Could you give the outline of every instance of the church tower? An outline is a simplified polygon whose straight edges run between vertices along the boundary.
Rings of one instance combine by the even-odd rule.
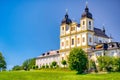
[[[86,51],[87,53],[88,51],[89,48],[91,48],[89,47],[93,45],[94,31],[94,21],[92,17],[92,15],[89,11],[89,9],[87,5],[86,5],[85,9],[82,15],[81,14],[80,24],[73,21],[69,18],[68,12],[67,11],[61,23],[60,30],[60,52],[61,60],[64,60],[65,59],[66,61],[71,49],[75,47],[79,47]]]
[[[82,38],[81,36],[82,40],[82,45],[80,46],[86,46],[85,49],[86,47],[85,51],[88,51],[86,50],[90,47],[89,46],[93,45],[94,31],[94,21],[92,15],[89,11],[89,10],[87,3],[84,11],[81,17],[80,23],[81,27],[81,32]]]

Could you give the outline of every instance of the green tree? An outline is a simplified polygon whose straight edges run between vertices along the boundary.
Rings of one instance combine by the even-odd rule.
[[[18,70],[22,70],[22,66],[17,65],[13,67],[12,70],[16,70],[14,71]]]
[[[105,70],[109,72],[113,70],[114,62],[113,64],[114,57],[105,56],[101,56],[99,57],[98,58],[98,62],[100,70],[101,71],[105,71]]]
[[[57,62],[55,61],[54,62],[53,60],[52,65],[54,69],[57,65]]]
[[[32,59],[28,59],[23,62],[22,66],[24,70],[28,70],[33,69],[33,67],[35,64],[35,58],[30,58]]]
[[[45,68],[49,68],[49,65],[46,64]]]
[[[95,70],[93,71],[98,72],[97,67],[95,61],[91,60],[90,61],[90,65],[89,63],[90,68],[90,72],[91,71]]]
[[[1,52],[0,53],[0,71],[7,69],[6,68],[6,62]]]
[[[113,61],[114,66],[113,64],[114,67],[113,68],[113,71],[119,71],[120,73],[120,58],[114,58]]]
[[[61,62],[63,66],[64,65],[65,68],[65,64],[66,66],[67,64],[66,60],[62,60]]]
[[[77,74],[81,74],[85,72],[86,69],[87,71],[88,59],[88,58],[85,52],[80,48],[73,48],[70,52],[68,60],[69,66],[71,70],[75,70],[79,73]]]

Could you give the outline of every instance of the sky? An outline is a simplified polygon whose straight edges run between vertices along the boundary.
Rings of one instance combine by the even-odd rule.
[[[60,39],[59,41],[60,30],[60,26],[62,19],[63,19],[66,12],[66,9],[68,9],[68,13],[70,18],[75,21],[79,23],[80,23],[81,14],[83,13],[85,6],[86,0],[0,0],[0,52],[2,52],[3,56],[4,56],[7,63],[7,69],[11,69],[14,65],[20,65],[27,59],[36,57],[40,55],[44,52],[51,50],[54,50],[59,49],[59,45]],[[112,35],[114,41],[120,42],[120,8],[120,0],[87,0],[88,4],[89,10],[92,14],[94,19],[94,26],[102,29],[104,23],[104,26],[108,35]]]

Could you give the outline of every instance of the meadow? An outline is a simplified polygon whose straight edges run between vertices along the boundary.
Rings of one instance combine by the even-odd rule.
[[[82,74],[80,75],[76,74],[76,71],[60,71],[54,70],[56,71],[50,70],[39,70],[35,71],[12,71],[0,72],[0,80],[120,80],[120,73],[117,72],[113,73],[102,73],[86,74]]]

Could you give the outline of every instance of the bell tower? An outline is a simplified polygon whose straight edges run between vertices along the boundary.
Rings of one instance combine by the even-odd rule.
[[[82,46],[87,46],[88,47],[92,45],[93,45],[94,31],[94,21],[92,15],[89,11],[88,5],[86,2],[86,6],[84,11],[81,17],[80,23],[81,25],[81,30],[82,34],[81,32],[82,36]]]

